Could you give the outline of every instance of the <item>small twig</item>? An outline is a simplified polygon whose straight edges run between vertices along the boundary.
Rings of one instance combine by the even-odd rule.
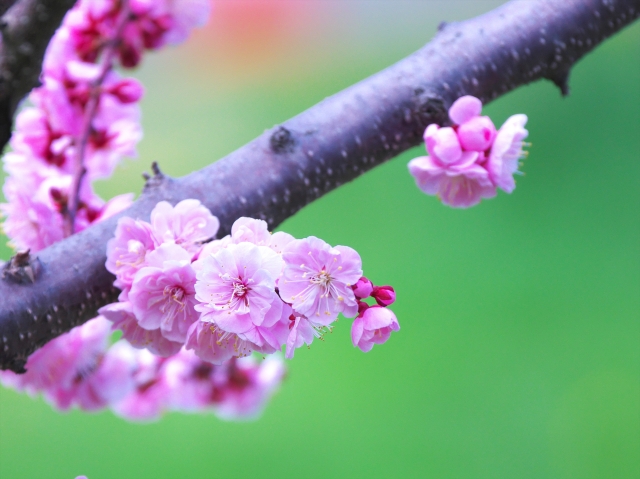
[[[92,124],[98,109],[102,85],[109,72],[113,69],[113,65],[125,27],[130,18],[129,0],[121,0],[121,13],[116,25],[114,37],[105,44],[101,66],[100,74],[92,83],[90,87],[90,95],[86,105],[80,134],[76,141],[75,168],[65,216],[65,238],[75,233],[75,220],[80,201],[80,194],[82,183],[87,171],[84,160],[87,144],[92,131]]]

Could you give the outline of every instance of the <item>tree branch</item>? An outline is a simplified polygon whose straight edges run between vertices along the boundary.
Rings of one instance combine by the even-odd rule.
[[[13,117],[20,102],[32,89],[38,85],[42,62],[47,45],[67,12],[74,4],[76,0],[24,0],[12,1],[0,0],[0,31],[2,35],[2,42],[0,46],[0,151],[3,150],[11,135]]]
[[[551,80],[566,94],[568,74],[574,63],[606,38],[636,19],[640,13],[640,0],[516,0],[475,19],[445,26],[432,41],[419,51],[387,69],[331,97],[261,136],[216,163],[182,178],[169,178],[156,169],[148,181],[140,198],[122,214],[147,220],[157,201],[166,200],[175,203],[186,198],[198,198],[221,220],[221,234],[226,234],[234,220],[242,215],[265,219],[272,228],[310,202],[379,164],[420,143],[424,129],[430,123],[447,123],[447,109],[454,100],[465,94],[472,94],[487,102],[519,86],[544,78]],[[0,367],[21,371],[29,354],[50,339],[93,317],[99,307],[117,299],[118,291],[112,286],[113,276],[104,268],[106,243],[113,235],[117,219],[112,218],[41,251],[38,257],[7,263],[0,287]]]

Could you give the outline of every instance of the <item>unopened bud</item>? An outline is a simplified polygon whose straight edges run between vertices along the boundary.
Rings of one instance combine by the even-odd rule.
[[[129,78],[130,79],[125,79],[119,82],[111,88],[110,92],[120,100],[120,102],[127,104],[139,101],[143,94],[144,90],[142,86],[137,80]]]
[[[391,286],[383,286],[377,287],[377,286],[373,288],[371,296],[373,296],[377,303],[381,306],[388,306],[395,302],[396,296],[395,289]]]
[[[362,299],[366,298],[370,296],[373,290],[373,285],[370,280],[365,277],[361,277],[354,286],[351,286],[357,299]]]

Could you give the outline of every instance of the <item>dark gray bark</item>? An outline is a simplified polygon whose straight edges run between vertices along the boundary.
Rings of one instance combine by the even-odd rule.
[[[422,141],[422,133],[429,123],[446,123],[448,106],[463,94],[472,94],[487,102],[519,86],[544,78],[551,80],[566,94],[568,75],[573,64],[605,39],[636,19],[640,13],[640,0],[516,0],[475,19],[444,26],[435,38],[421,50],[383,71],[331,97],[261,136],[218,162],[182,178],[168,178],[157,171],[149,180],[139,200],[123,214],[146,220],[157,201],[166,200],[175,203],[186,198],[199,198],[221,221],[221,235],[228,232],[233,221],[240,216],[262,218],[274,227],[313,200]],[[114,218],[94,226],[38,253],[38,259],[14,261],[6,266],[5,280],[0,282],[0,367],[21,371],[29,354],[50,339],[93,317],[100,306],[116,300],[118,292],[112,285],[113,277],[104,268],[106,243],[112,236],[118,219]]]
[[[0,16],[4,15],[16,2],[16,0],[0,0]]]
[[[67,12],[74,4],[76,0],[28,0],[8,1],[0,0],[0,31],[2,35],[2,42],[0,46],[0,151],[3,150],[11,135],[13,117],[20,102],[32,89],[38,85],[42,62],[47,45]]]

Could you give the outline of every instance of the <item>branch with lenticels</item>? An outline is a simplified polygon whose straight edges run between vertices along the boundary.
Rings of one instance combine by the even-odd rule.
[[[214,164],[181,178],[166,177],[156,166],[139,199],[121,214],[147,220],[151,210],[160,199],[174,203],[187,198],[197,198],[220,219],[222,234],[226,234],[234,220],[243,215],[266,220],[272,228],[310,202],[381,163],[420,143],[425,127],[431,123],[447,124],[447,109],[454,100],[466,94],[474,95],[486,103],[518,87],[540,79],[551,79],[567,95],[569,72],[575,62],[605,39],[632,22],[640,15],[640,0],[514,0],[486,14],[467,21],[442,26],[434,39],[419,51],[377,74],[325,100],[286,122],[272,129]],[[106,243],[113,235],[118,217],[95,225],[41,251],[37,255],[19,254],[3,266],[3,279],[0,283],[0,368],[21,372],[29,354],[49,340],[94,317],[98,308],[117,299],[119,291],[113,287],[113,276],[105,270]]]

